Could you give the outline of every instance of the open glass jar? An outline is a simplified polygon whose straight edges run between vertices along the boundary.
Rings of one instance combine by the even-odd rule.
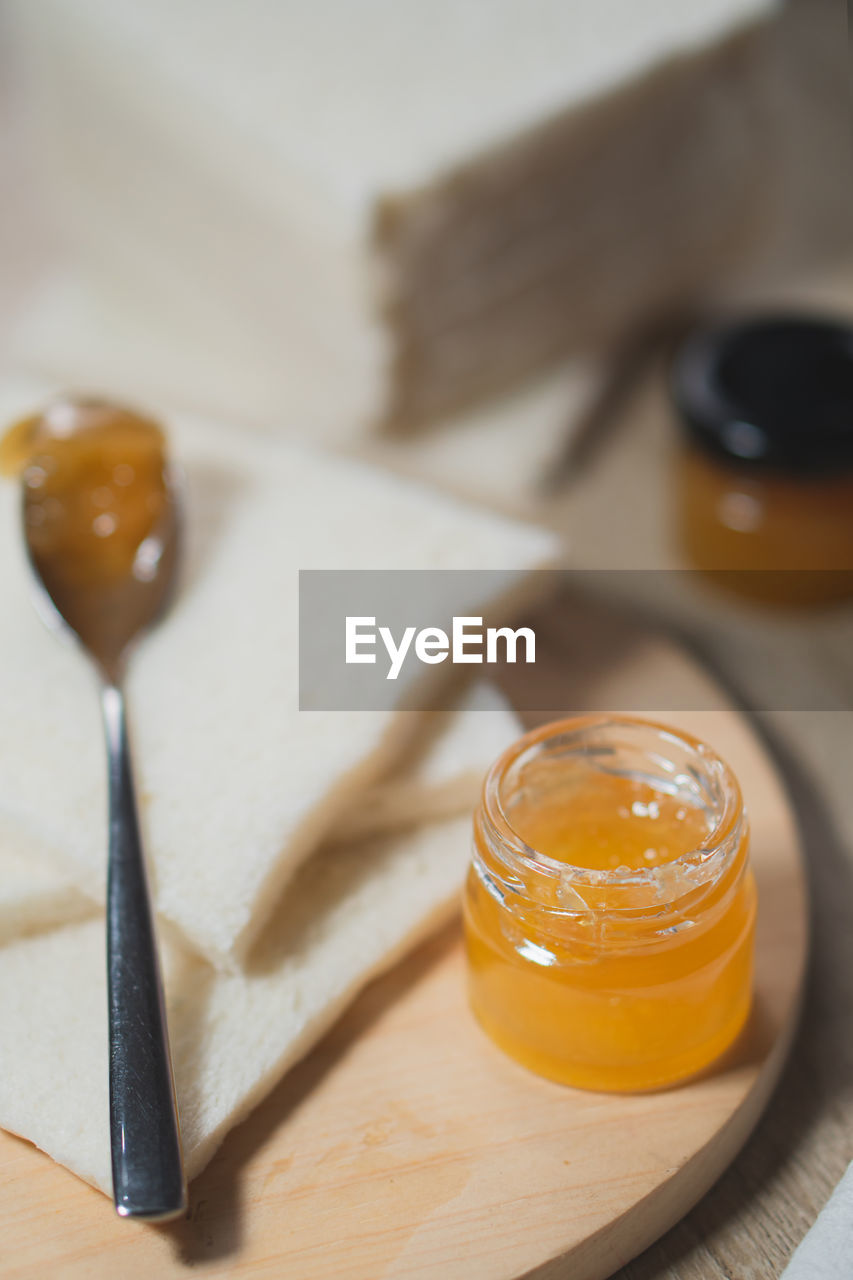
[[[748,829],[739,787],[730,769],[709,747],[685,734],[633,718],[586,717],[549,724],[524,736],[499,758],[488,774],[475,822],[473,855],[464,898],[470,1000],[475,1014],[491,1038],[512,1057],[540,1074],[577,1087],[621,1091],[663,1087],[703,1070],[734,1041],[750,1010],[756,890],[748,864]]]

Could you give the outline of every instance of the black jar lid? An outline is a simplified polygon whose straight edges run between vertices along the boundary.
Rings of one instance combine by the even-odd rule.
[[[716,325],[693,333],[678,351],[673,368],[672,388],[675,402],[689,436],[714,455],[739,465],[798,474],[828,474],[853,467],[853,327],[837,320],[811,316],[772,314]]]

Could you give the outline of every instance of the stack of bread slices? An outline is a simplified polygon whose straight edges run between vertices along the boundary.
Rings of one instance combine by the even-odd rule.
[[[36,129],[29,152],[42,163],[49,207],[85,268],[108,292],[110,313],[126,312],[161,341],[157,368],[181,404],[224,403],[237,420],[256,419],[346,442],[377,422],[403,430],[453,414],[517,382],[564,353],[600,350],[649,315],[695,297],[753,245],[764,222],[774,164],[759,70],[764,52],[758,29],[776,6],[768,0],[600,0],[593,6],[554,0],[362,0],[357,4],[208,0],[45,0],[39,5],[9,0],[7,37]],[[151,367],[131,345],[117,355],[127,378],[151,379]],[[48,354],[63,377],[76,342],[73,327]],[[103,347],[91,344],[99,378],[104,376]]]

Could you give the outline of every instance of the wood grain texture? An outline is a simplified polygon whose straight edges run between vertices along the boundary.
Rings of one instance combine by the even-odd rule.
[[[0,1233],[4,1242],[2,1275],[12,1277],[172,1277],[191,1265],[212,1276],[288,1276],[288,1280],[377,1280],[381,1277],[455,1280],[506,1280],[521,1276],[591,1280],[609,1275],[679,1219],[726,1167],[757,1120],[782,1066],[794,1025],[806,947],[805,901],[796,832],[780,782],[756,738],[695,666],[670,646],[643,633],[621,640],[622,661],[610,663],[597,687],[575,678],[560,657],[567,629],[601,635],[613,621],[564,605],[556,618],[545,664],[551,664],[554,714],[578,708],[583,696],[615,709],[639,679],[649,692],[681,679],[707,710],[668,715],[708,740],[734,765],[747,795],[754,835],[753,857],[760,897],[755,1011],[746,1033],[719,1067],[686,1086],[661,1093],[620,1097],[575,1091],[538,1079],[501,1055],[480,1032],[465,1007],[463,962],[456,924],[370,988],[324,1041],[229,1138],[206,1172],[192,1185],[190,1216],[175,1226],[155,1228],[115,1220],[107,1201],[20,1140],[0,1136]]]

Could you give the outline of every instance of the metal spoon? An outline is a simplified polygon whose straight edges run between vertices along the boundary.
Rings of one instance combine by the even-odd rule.
[[[173,586],[179,543],[179,503],[173,474],[167,469],[158,426],[125,410],[97,401],[64,398],[30,421],[31,447],[23,476],[23,517],[26,548],[36,581],[38,609],[51,628],[77,638],[99,674],[108,759],[109,815],[107,922],[110,1129],[114,1203],[119,1216],[156,1220],[179,1216],[186,1208],[186,1188],[161,978],[132,775],[122,682],[130,646],[163,611]],[[116,572],[123,560],[109,540],[121,531],[121,517],[109,508],[108,489],[119,512],[139,484],[140,464],[153,476],[158,501],[138,504],[126,536],[127,572]],[[114,433],[131,424],[141,429],[128,437],[137,449],[130,462],[116,460]],[[151,449],[160,445],[160,460],[146,455],[145,432],[151,431]],[[97,501],[85,520],[84,503]],[[86,466],[96,482],[86,487]],[[114,478],[114,492],[101,480]]]

